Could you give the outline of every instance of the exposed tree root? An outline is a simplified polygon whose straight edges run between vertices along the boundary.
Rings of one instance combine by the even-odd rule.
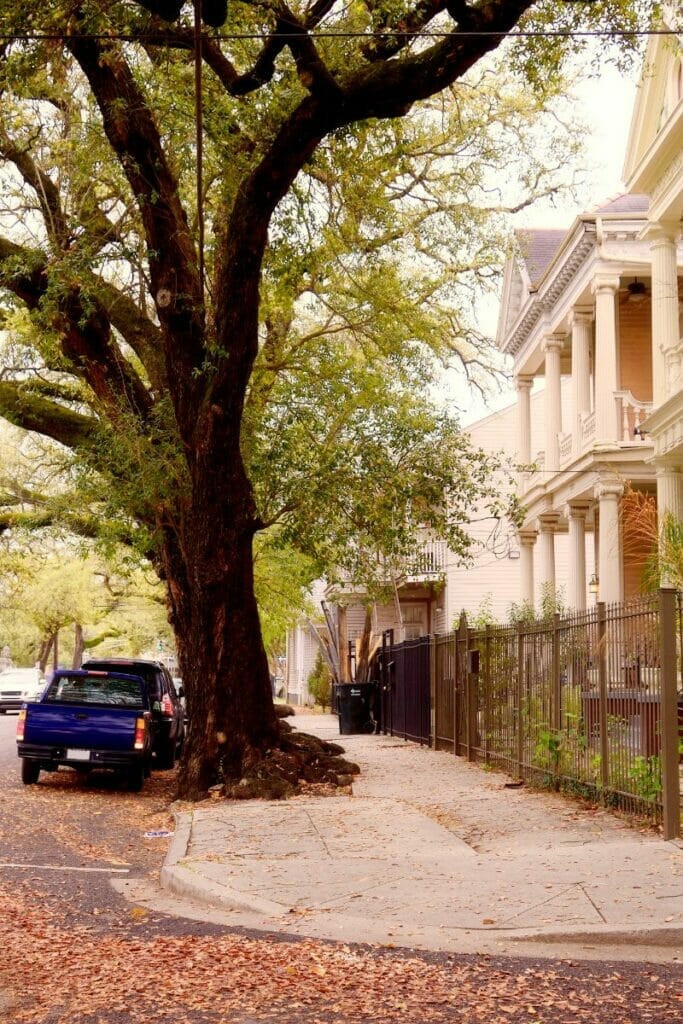
[[[350,785],[353,776],[359,773],[359,766],[339,756],[345,752],[339,744],[323,740],[309,734],[296,731],[288,722],[280,719],[280,744],[264,752],[253,751],[245,758],[241,779],[227,779],[222,788],[222,795],[234,799],[285,799],[307,790],[312,786],[321,786],[331,790]]]

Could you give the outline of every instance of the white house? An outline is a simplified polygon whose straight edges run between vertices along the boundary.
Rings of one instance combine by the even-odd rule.
[[[651,36],[647,49],[628,140],[624,174],[629,190],[645,193],[649,200],[646,223],[640,235],[649,247],[652,287],[651,352],[653,379],[653,405],[651,414],[643,424],[653,448],[653,466],[656,473],[658,510],[671,512],[678,520],[683,519],[683,332],[681,324],[681,302],[683,295],[681,268],[681,233],[683,214],[683,10],[679,3],[665,3],[662,26],[679,34]]]

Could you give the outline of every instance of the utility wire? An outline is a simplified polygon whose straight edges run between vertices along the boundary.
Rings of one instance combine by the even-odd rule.
[[[385,41],[399,37],[407,39],[480,38],[600,38],[611,37],[622,38],[668,36],[681,36],[681,31],[674,29],[528,30],[494,31],[486,30],[438,32],[434,31],[409,31],[397,29],[391,31],[365,32],[335,31],[295,32],[215,33],[208,36],[213,42],[251,40],[265,41],[275,39],[300,39],[304,34],[313,39],[357,39]],[[143,42],[161,45],[173,41],[172,30],[159,30],[155,32],[125,33],[79,33],[79,39],[98,41]],[[9,42],[54,41],[63,41],[73,37],[73,33],[0,33],[0,40]]]
[[[204,239],[205,233],[203,203],[203,116],[202,93],[202,56],[203,38],[201,30],[201,0],[194,0],[194,47],[195,101],[196,167],[196,188],[198,231],[199,284],[202,300],[204,300],[205,261],[204,256]]]

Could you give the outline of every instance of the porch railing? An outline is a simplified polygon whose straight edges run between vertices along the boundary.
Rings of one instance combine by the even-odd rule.
[[[596,420],[595,411],[583,414],[581,418],[581,449],[584,450],[588,447],[594,439],[596,434]]]
[[[423,539],[417,552],[400,567],[400,574],[408,580],[417,580],[442,576],[445,572],[447,563],[447,545],[445,541]]]
[[[621,436],[620,440],[625,443],[635,443],[641,438],[638,432],[641,424],[651,411],[653,406],[651,402],[646,402],[636,399],[630,390],[616,391],[615,396],[619,403],[619,417]]]

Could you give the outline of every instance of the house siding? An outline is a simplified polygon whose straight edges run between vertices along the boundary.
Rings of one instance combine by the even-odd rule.
[[[463,610],[471,617],[485,611],[501,622],[508,620],[511,606],[519,603],[521,590],[519,548],[515,527],[508,521],[487,520],[473,523],[469,531],[475,542],[471,565],[461,566],[455,554],[451,554],[447,572],[446,607],[441,622],[443,631],[456,627],[460,614]],[[501,452],[510,457],[516,456],[517,422],[517,408],[514,404],[469,426],[468,431],[475,444],[491,452]],[[545,392],[541,389],[531,395],[531,455],[544,447]],[[556,537],[555,550],[556,583],[559,600],[566,600],[569,563],[568,536],[560,532]],[[594,571],[594,544],[592,532],[586,535],[587,576]],[[563,403],[569,402],[571,379],[564,377],[562,383]],[[538,584],[535,595],[537,607],[542,597],[542,586]]]
[[[645,402],[651,402],[653,394],[651,339],[651,302],[649,296],[640,303],[622,302],[619,309],[619,345],[620,367],[620,386],[622,390],[630,390],[635,399]]]

